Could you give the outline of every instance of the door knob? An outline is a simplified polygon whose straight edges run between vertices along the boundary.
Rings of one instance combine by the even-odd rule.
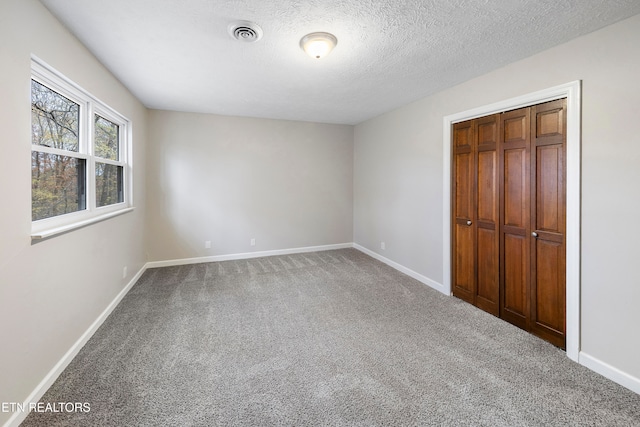
[[[532,236],[535,238],[539,237],[538,236],[538,233],[536,232],[532,232]]]
[[[471,220],[467,220],[466,223],[468,226],[472,225],[472,221]]]

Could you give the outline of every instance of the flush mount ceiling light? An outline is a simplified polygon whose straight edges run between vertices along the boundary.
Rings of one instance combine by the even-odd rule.
[[[300,41],[301,48],[310,56],[314,58],[319,59],[329,54],[337,44],[337,38],[332,34],[324,32],[316,32],[305,35]]]
[[[256,42],[262,37],[263,33],[262,29],[256,24],[252,22],[246,21],[237,21],[229,24],[228,29],[229,34],[234,38],[241,41],[248,42]]]

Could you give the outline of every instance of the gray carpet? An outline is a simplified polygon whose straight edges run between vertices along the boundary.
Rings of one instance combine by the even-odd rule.
[[[152,269],[146,272],[40,401],[45,402],[90,402],[90,413],[31,413],[22,426],[302,426],[306,425],[357,426],[397,425],[494,426],[640,426],[640,396],[569,360],[561,350],[465,303],[439,293],[356,250],[343,250]]]

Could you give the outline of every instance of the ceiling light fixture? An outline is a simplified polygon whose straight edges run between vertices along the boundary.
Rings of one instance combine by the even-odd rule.
[[[316,32],[305,35],[300,41],[301,48],[310,56],[314,58],[319,59],[329,54],[337,44],[337,38],[332,34],[324,32]]]

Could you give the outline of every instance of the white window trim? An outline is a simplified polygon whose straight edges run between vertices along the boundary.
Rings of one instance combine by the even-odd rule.
[[[87,160],[86,209],[79,211],[39,220],[32,221],[31,236],[32,240],[44,239],[95,223],[129,212],[133,211],[132,124],[130,120],[116,111],[82,88],[36,56],[31,55],[31,78],[66,97],[80,105],[79,140],[79,152],[70,152],[53,148],[31,145],[33,151],[45,152],[54,154],[69,155]],[[101,207],[96,207],[95,194],[95,165],[96,161],[123,167],[123,182],[124,198],[123,202]],[[115,161],[94,156],[93,137],[93,127],[94,113],[119,125],[119,160]]]

